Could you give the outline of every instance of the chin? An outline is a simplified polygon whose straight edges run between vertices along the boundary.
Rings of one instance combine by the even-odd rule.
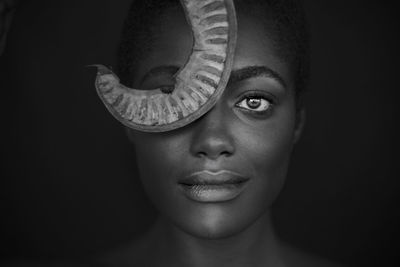
[[[241,209],[235,209],[233,204],[228,202],[226,203],[202,204],[198,207],[193,209],[189,212],[182,213],[181,216],[174,216],[173,224],[181,230],[192,236],[203,239],[221,239],[230,237],[238,234],[246,229],[259,218],[263,212],[259,210],[256,211],[249,209],[245,212]]]

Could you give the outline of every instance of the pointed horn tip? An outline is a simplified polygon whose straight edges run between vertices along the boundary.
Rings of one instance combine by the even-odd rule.
[[[97,69],[98,74],[102,75],[105,74],[112,74],[113,72],[108,68],[103,65],[99,64],[91,64],[89,65],[85,65],[85,67],[96,67]]]

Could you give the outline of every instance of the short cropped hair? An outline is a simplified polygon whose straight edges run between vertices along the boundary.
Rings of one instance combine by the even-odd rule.
[[[235,0],[235,5],[238,10],[243,10],[262,19],[268,32],[265,32],[272,38],[275,50],[282,59],[289,64],[295,76],[295,91],[297,100],[305,90],[308,84],[310,64],[309,55],[309,35],[304,10],[300,0]],[[136,64],[146,56],[151,50],[151,45],[154,35],[157,30],[157,24],[164,13],[169,9],[180,5],[180,0],[133,0],[123,26],[121,39],[117,54],[117,71],[123,83],[129,86],[132,86]]]

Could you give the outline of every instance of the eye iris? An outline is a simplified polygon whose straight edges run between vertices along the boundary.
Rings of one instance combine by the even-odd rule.
[[[255,109],[259,107],[260,107],[261,103],[261,99],[251,98],[249,99],[247,99],[247,105],[251,108]]]

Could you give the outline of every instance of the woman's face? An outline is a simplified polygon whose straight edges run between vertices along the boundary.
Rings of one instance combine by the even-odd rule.
[[[249,226],[267,210],[281,189],[285,179],[292,147],[300,132],[295,121],[296,115],[293,78],[288,65],[275,54],[272,43],[262,25],[256,19],[241,15],[239,11],[238,18],[238,42],[236,50],[233,69],[229,83],[223,95],[212,109],[198,120],[182,128],[164,133],[146,133],[129,130],[129,135],[135,146],[140,177],[147,193],[161,213],[180,229],[192,235],[205,238],[217,238],[226,237],[239,232]],[[192,47],[192,38],[190,29],[181,10],[173,9],[164,17],[154,42],[150,44],[152,48],[148,56],[140,62],[136,71],[134,85],[138,88],[152,88],[173,85],[173,75],[179,67],[184,65]]]

